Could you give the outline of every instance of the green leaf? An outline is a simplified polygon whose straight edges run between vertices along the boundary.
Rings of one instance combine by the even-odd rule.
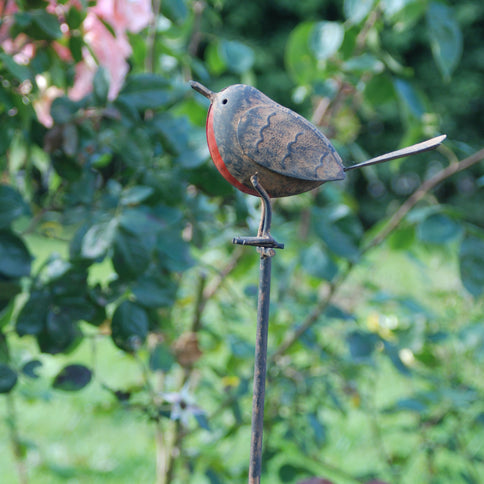
[[[224,197],[231,195],[233,193],[233,189],[220,174],[212,163],[204,163],[188,172],[188,181],[192,184],[211,197],[219,196]]]
[[[153,150],[150,138],[146,131],[141,129],[136,129],[122,134],[114,140],[114,143],[111,147],[123,160],[126,164],[137,169],[141,166],[147,165],[148,160],[152,160],[153,154]]]
[[[85,17],[85,10],[76,8],[75,6],[71,6],[66,14],[65,19],[71,31],[79,29]]]
[[[21,195],[11,187],[6,185],[0,185],[0,229],[8,227],[12,221],[19,217],[27,212],[27,208]]]
[[[233,356],[241,359],[250,358],[254,353],[254,346],[247,341],[234,334],[230,334],[227,339],[230,347],[230,351]]]
[[[425,242],[436,244],[444,244],[456,238],[461,232],[461,228],[460,224],[441,213],[437,213],[431,215],[423,220],[418,227],[417,232],[419,239]]]
[[[351,58],[343,64],[343,70],[358,74],[373,72],[374,73],[381,73],[385,67],[383,63],[378,59],[374,56],[370,54],[363,54],[356,57]]]
[[[323,21],[315,24],[312,29],[309,40],[311,50],[315,58],[322,61],[326,60],[335,54],[341,46],[344,38],[344,27],[339,22],[329,21]]]
[[[155,240],[151,240],[154,235],[167,226],[170,222],[166,221],[165,217],[159,215],[144,205],[139,207],[131,208],[126,208],[122,213],[120,217],[120,228],[140,237],[144,236],[146,240],[150,240],[150,246],[154,246]],[[167,211],[174,213],[174,217],[178,217],[177,210],[166,207]]]
[[[79,108],[78,104],[66,97],[59,97],[54,99],[52,103],[50,112],[55,124],[63,124],[72,121],[76,114]]]
[[[294,482],[297,478],[302,476],[307,475],[307,469],[301,466],[297,466],[292,464],[283,464],[279,469],[278,474],[281,482],[286,483],[290,483]]]
[[[156,275],[158,276],[144,276],[136,281],[132,286],[132,290],[137,302],[143,306],[150,308],[158,308],[171,306],[175,300],[177,286],[166,276]]]
[[[205,130],[192,126],[188,130],[188,141],[186,145],[182,146],[177,160],[182,167],[190,170],[204,164],[209,156],[208,147],[206,143],[206,137]]]
[[[124,190],[121,195],[120,203],[123,205],[135,205],[139,204],[148,198],[153,194],[154,190],[152,187],[140,185],[129,187]]]
[[[314,433],[314,437],[316,442],[318,446],[322,446],[326,442],[327,436],[327,432],[326,427],[320,420],[316,413],[310,413],[308,416],[308,422],[310,427]]]
[[[375,334],[356,330],[349,333],[346,337],[346,341],[348,345],[351,357],[355,360],[363,360],[369,358],[372,354],[375,349],[376,343],[378,339]]]
[[[83,60],[82,49],[84,43],[80,35],[71,35],[68,40],[68,47],[70,51],[73,58],[74,62],[78,63]],[[72,10],[77,10],[73,8]]]
[[[200,428],[209,431],[211,430],[209,422],[205,414],[201,413],[196,413],[195,412],[194,417],[198,424]]]
[[[188,144],[188,131],[192,128],[186,117],[176,117],[168,113],[158,113],[153,119],[151,125],[156,134],[160,136],[162,140],[164,148],[169,152],[177,155],[180,153],[184,146]]]
[[[117,232],[118,224],[117,218],[113,218],[107,222],[101,222],[90,227],[85,234],[82,241],[81,253],[82,257],[89,259],[96,259],[104,256],[106,252],[112,245]]]
[[[28,66],[22,65],[17,64],[12,57],[3,52],[0,52],[0,60],[5,68],[9,71],[11,75],[15,77],[18,81],[22,82],[28,79],[32,79],[33,75]]]
[[[366,84],[364,88],[364,97],[373,108],[396,100],[396,95],[394,86],[391,77],[385,73],[381,75],[377,75],[371,78]]]
[[[187,269],[193,265],[193,260],[190,255],[190,246],[181,237],[180,229],[167,229],[159,235],[159,239],[157,245],[157,252],[161,266],[173,272],[181,272]]]
[[[0,363],[4,363],[7,364],[10,360],[10,353],[8,343],[6,337],[4,333],[0,331]]]
[[[389,246],[394,250],[406,250],[410,248],[414,244],[415,240],[415,229],[412,225],[400,227],[396,230],[389,236],[388,241]]]
[[[147,336],[149,327],[149,319],[146,311],[141,306],[129,301],[124,301],[118,306],[113,315],[111,327],[113,343],[121,349],[128,352],[134,352],[143,344]]]
[[[126,82],[118,98],[120,102],[125,103],[138,110],[142,111],[148,109],[156,109],[167,106],[173,102],[179,97],[181,93],[173,90],[170,85],[167,79],[155,74],[137,74],[128,77]]]
[[[63,137],[62,148],[64,153],[70,157],[75,157],[78,151],[79,138],[77,126],[73,123],[68,123],[63,126],[62,139]]]
[[[205,475],[209,481],[209,484],[222,484],[225,482],[223,478],[212,468],[208,468],[205,472]]]
[[[92,371],[84,365],[76,364],[72,364],[64,367],[55,378],[52,385],[56,390],[71,391],[79,391],[89,384],[92,378]]]
[[[419,119],[421,118],[425,111],[425,108],[422,102],[420,95],[416,89],[408,82],[402,79],[397,78],[394,82],[394,86],[399,98],[402,103],[407,109],[410,114]]]
[[[474,236],[467,236],[462,242],[459,253],[460,275],[463,285],[469,293],[475,297],[479,297],[484,291],[484,240]]]
[[[9,393],[13,388],[17,382],[17,375],[7,364],[0,363],[0,394],[5,393]]]
[[[386,340],[384,343],[384,349],[386,354],[390,359],[390,360],[394,366],[401,374],[405,376],[409,376],[411,372],[409,368],[404,364],[400,357],[399,349],[396,345],[389,343]]]
[[[361,22],[370,12],[376,0],[344,0],[344,13],[347,19],[353,24],[357,24]]]
[[[318,244],[314,244],[302,252],[302,263],[303,267],[308,274],[320,279],[330,281],[334,278],[338,271],[338,267],[325,251],[324,252]]]
[[[160,113],[154,117],[151,126],[155,133],[160,137],[163,144],[163,148],[170,153],[176,156],[176,163],[186,168],[192,169],[204,164],[209,155],[205,137],[205,130],[192,125],[187,117],[176,117],[169,113]]]
[[[20,238],[12,232],[7,230],[0,230],[0,274],[9,277],[21,277],[30,275],[31,261],[31,256],[27,248],[21,238]]]
[[[137,234],[120,227],[114,240],[112,261],[115,269],[121,278],[126,279],[132,279],[136,278],[146,270],[151,260],[152,256],[153,241],[150,233],[142,234]]]
[[[29,335],[36,335],[41,333],[45,326],[50,303],[50,294],[46,291],[32,291],[30,297],[21,310],[17,318],[16,325],[16,331],[19,336]]]
[[[384,13],[387,18],[395,17],[399,12],[407,6],[407,4],[415,2],[415,0],[382,0],[380,3]]]
[[[53,307],[48,311],[46,323],[42,332],[36,336],[39,347],[42,352],[50,354],[67,353],[75,348],[80,341],[82,334],[69,313],[57,307]]]
[[[254,58],[255,58],[253,50],[249,47],[237,41],[225,41],[225,40],[219,43],[220,56],[223,60],[229,71],[240,75],[251,69],[254,63]]]
[[[33,24],[37,25],[42,33],[44,34],[44,38],[52,40],[60,38],[62,35],[60,28],[58,17],[56,15],[50,14],[44,9],[39,9],[31,12],[31,17]]]
[[[290,34],[286,47],[285,56],[285,63],[288,71],[296,82],[303,85],[317,79],[320,77],[316,60],[310,48],[310,38],[312,34],[314,26],[314,22],[303,22],[296,27]]]
[[[37,374],[37,370],[42,367],[42,362],[38,360],[34,359],[27,362],[23,365],[21,370],[23,374],[32,379],[38,379],[39,375]]]
[[[7,304],[11,300],[18,294],[23,290],[18,279],[15,278],[3,280],[3,276],[0,280],[0,311],[2,311]]]
[[[396,411],[408,411],[417,413],[422,414],[428,409],[428,405],[420,399],[411,397],[409,398],[403,398],[398,400],[395,405],[385,410],[385,413],[392,413]]]
[[[93,83],[93,91],[97,102],[102,104],[106,102],[108,97],[109,87],[110,85],[109,74],[104,67],[99,67],[96,72],[94,76]]]
[[[321,238],[333,253],[341,257],[348,259],[353,262],[357,261],[359,257],[359,249],[355,241],[355,237],[351,234],[344,230],[342,226],[340,227],[337,221],[331,221],[322,212],[315,212],[313,216],[313,222],[316,232]]]
[[[149,366],[152,371],[159,371],[168,372],[174,364],[175,360],[173,356],[169,346],[163,343],[159,343],[151,350],[149,360]]]
[[[462,33],[456,19],[456,13],[454,9],[442,3],[431,2],[427,12],[427,22],[431,46],[433,55],[439,69],[443,75],[444,79],[448,80],[456,68],[462,55],[463,49],[463,42]]]
[[[210,72],[215,76],[217,76],[225,72],[226,68],[225,62],[221,55],[219,47],[219,42],[215,41],[208,45],[205,55],[205,61]]]
[[[185,0],[165,0],[162,5],[163,5],[163,12],[171,19],[179,23],[183,23],[186,19],[189,13]]]

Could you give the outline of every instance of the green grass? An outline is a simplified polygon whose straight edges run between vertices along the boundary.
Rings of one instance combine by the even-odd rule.
[[[72,355],[55,357],[41,355],[43,366],[40,371],[42,379],[34,380],[23,376],[14,392],[18,431],[26,450],[26,460],[32,483],[59,483],[57,482],[107,483],[153,482],[155,474],[155,449],[153,427],[139,412],[129,410],[120,406],[110,392],[103,388],[103,382],[108,382],[110,387],[124,389],[139,382],[140,372],[129,356],[114,348],[107,338],[97,343],[95,378],[84,390],[72,394],[52,389],[49,383],[66,362],[84,363],[92,367],[91,341],[85,341]],[[7,438],[1,438],[0,443],[0,467],[2,471],[2,483],[17,483],[15,466]],[[7,437],[6,416],[6,405],[1,401],[2,435]],[[12,352],[22,351],[24,358],[28,356],[24,342],[17,341]]]

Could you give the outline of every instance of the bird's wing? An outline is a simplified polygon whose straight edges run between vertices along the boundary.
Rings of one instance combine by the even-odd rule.
[[[277,104],[272,105],[257,105],[243,113],[237,127],[237,137],[242,149],[247,156],[259,165],[285,176],[312,181],[327,181],[344,179],[343,165],[341,159],[327,138],[314,126],[302,117],[292,111]]]

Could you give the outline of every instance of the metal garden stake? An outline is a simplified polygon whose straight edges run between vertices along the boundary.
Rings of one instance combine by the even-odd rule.
[[[217,93],[194,81],[190,81],[191,87],[211,101],[206,124],[207,141],[212,158],[217,168],[224,178],[235,187],[245,193],[260,197],[262,202],[261,223],[256,237],[233,238],[233,244],[257,246],[260,254],[260,277],[258,297],[257,323],[249,475],[248,484],[259,484],[261,476],[263,427],[271,273],[271,261],[276,249],[283,249],[284,245],[275,241],[270,234],[272,212],[270,199],[294,195],[311,190],[328,181],[344,180],[346,171],[434,149],[445,139],[444,135],[392,152],[377,157],[355,165],[345,167],[340,157],[330,142],[317,127],[293,111],[278,104],[255,88],[247,85],[238,84],[230,86]]]

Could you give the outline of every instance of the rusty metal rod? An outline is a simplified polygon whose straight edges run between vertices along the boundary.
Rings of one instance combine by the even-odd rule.
[[[264,413],[265,391],[267,359],[267,348],[269,317],[271,274],[271,261],[276,249],[283,249],[284,245],[277,242],[271,237],[270,232],[272,213],[270,198],[265,190],[258,182],[257,175],[252,175],[251,181],[255,189],[260,195],[262,204],[261,215],[261,221],[257,237],[237,237],[232,240],[234,244],[256,246],[260,256],[260,270],[258,294],[257,324],[256,335],[253,391],[250,454],[248,484],[259,484],[261,478],[262,460],[263,423]]]
[[[258,300],[257,321],[255,355],[252,410],[251,437],[250,456],[249,475],[248,484],[259,484],[261,475],[262,459],[263,426],[264,410],[267,354],[267,347],[269,316],[271,275],[271,265],[272,257],[266,255],[261,250],[260,261],[260,271]]]

